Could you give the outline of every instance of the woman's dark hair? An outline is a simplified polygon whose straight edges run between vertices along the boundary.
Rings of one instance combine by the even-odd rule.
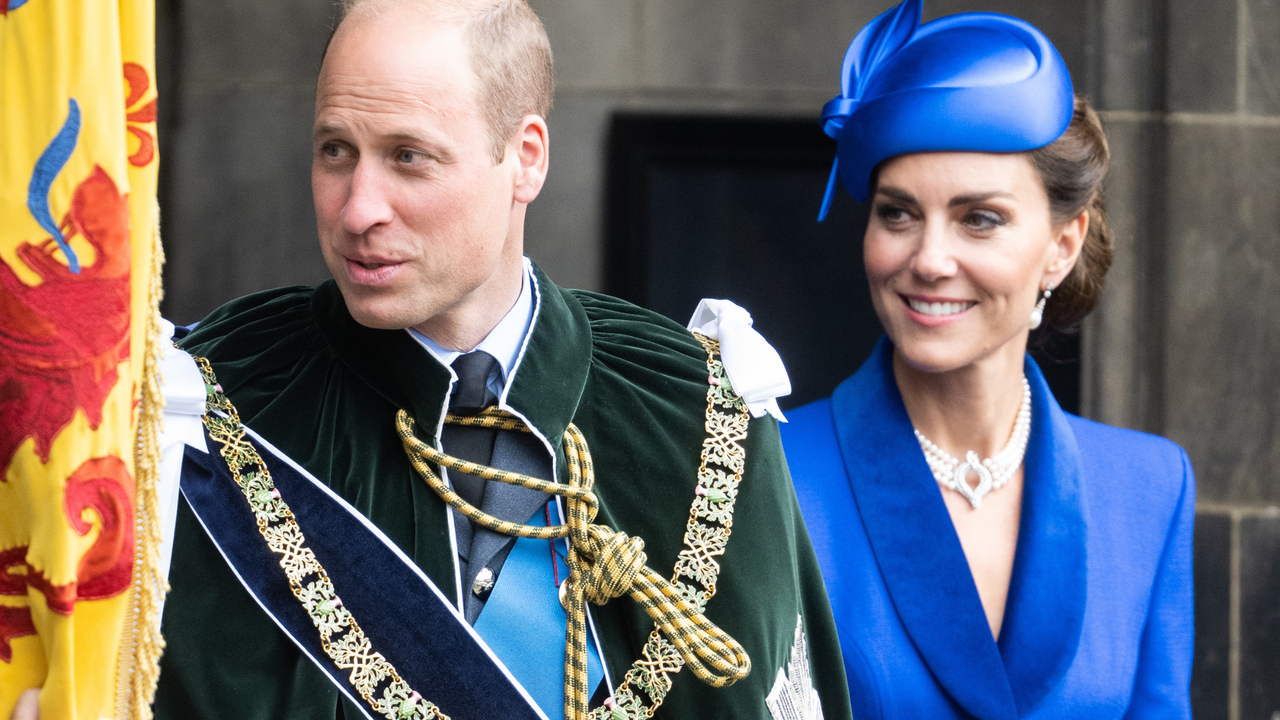
[[[1030,152],[1031,161],[1038,171],[1048,195],[1052,222],[1056,227],[1078,217],[1083,212],[1088,211],[1088,229],[1080,255],[1074,267],[1054,291],[1044,310],[1044,325],[1059,329],[1071,327],[1095,308],[1101,296],[1104,278],[1112,263],[1113,241],[1107,218],[1101,185],[1108,171],[1110,154],[1108,144],[1098,116],[1085,98],[1076,95],[1072,120],[1066,131],[1053,143]]]

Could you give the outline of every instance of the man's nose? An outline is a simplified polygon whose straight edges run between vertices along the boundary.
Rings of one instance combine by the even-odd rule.
[[[388,223],[392,220],[393,212],[384,178],[380,177],[376,164],[362,159],[357,165],[351,178],[349,193],[341,214],[341,218],[344,230],[355,235],[361,235],[379,225]]]
[[[912,271],[922,279],[931,282],[954,275],[958,269],[954,254],[954,239],[948,230],[947,223],[940,219],[926,218],[924,229],[919,241],[919,245],[912,259]]]

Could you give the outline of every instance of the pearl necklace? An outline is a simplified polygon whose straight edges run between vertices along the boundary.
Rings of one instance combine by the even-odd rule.
[[[980,461],[975,451],[968,451],[963,462],[943,450],[928,439],[916,428],[914,432],[936,481],[945,488],[956,491],[966,498],[974,509],[979,508],[983,497],[991,491],[1000,488],[1010,480],[1022,463],[1028,443],[1031,423],[1031,395],[1029,383],[1024,375],[1023,380],[1023,397],[1012,433],[1005,447],[992,457]],[[977,473],[979,480],[977,487],[970,486],[967,477],[970,472]]]

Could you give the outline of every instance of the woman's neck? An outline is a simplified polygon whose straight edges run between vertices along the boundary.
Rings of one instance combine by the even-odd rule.
[[[1023,396],[1022,380],[1025,348],[1023,343],[1013,342],[966,366],[948,372],[928,372],[910,366],[895,347],[893,359],[894,375],[912,424],[932,442],[955,457],[963,458],[967,451],[973,450],[982,458],[991,457],[1001,450],[1009,440]]]

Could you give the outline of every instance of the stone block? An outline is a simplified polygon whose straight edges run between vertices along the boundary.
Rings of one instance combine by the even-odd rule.
[[[540,196],[528,207],[525,230],[525,252],[556,282],[565,286],[596,290],[602,289],[603,246],[601,213],[604,205],[605,143],[612,101],[605,99],[567,96],[558,101],[549,118],[550,138],[550,164],[548,177]]]
[[[647,87],[698,89],[806,89],[827,91],[834,97],[839,88],[839,71],[844,52],[858,30],[892,3],[875,1],[833,2],[826,0],[794,0],[782,3],[765,0],[650,0],[643,4],[644,80]]]
[[[314,86],[337,6],[332,0],[227,0],[179,0],[183,83],[242,83],[293,82]]]
[[[1237,125],[1182,124],[1171,127],[1168,168],[1168,236],[1166,248],[1169,297],[1156,316],[1166,318],[1166,433],[1188,450],[1197,474],[1201,499],[1233,502],[1280,502],[1280,431],[1280,396],[1276,390],[1280,371],[1280,127],[1244,127]]]
[[[862,26],[893,4],[889,2],[832,3],[821,0],[802,0],[785,3],[732,0],[668,0],[644,4],[644,58],[646,83],[651,86],[693,88],[829,89],[833,96],[838,88],[840,63],[847,45]],[[1074,74],[1082,72],[1085,62],[1086,0],[1064,0],[1052,3],[1029,3],[1022,0],[934,0],[926,4],[926,20],[958,12],[982,10],[1011,13],[1040,26],[1058,47]]]
[[[636,84],[640,80],[639,61],[641,37],[637,25],[637,0],[532,0],[531,4],[542,20],[549,36],[556,66],[556,84],[559,89],[590,87],[618,87]]]
[[[1167,109],[1171,111],[1196,112],[1234,112],[1236,108],[1237,68],[1237,0],[1168,0],[1167,87]]]
[[[1247,0],[1247,20],[1245,25],[1246,61],[1247,65],[1246,86],[1246,108],[1251,114],[1280,115],[1280,0]]]
[[[1280,669],[1280,552],[1280,517],[1248,518],[1241,521],[1240,625],[1241,629],[1240,664],[1240,718],[1251,720],[1269,720],[1280,715],[1280,684],[1277,680]]]
[[[1195,718],[1228,718],[1229,690],[1231,529],[1232,519],[1225,515],[1210,515],[1201,513],[1196,516],[1194,547],[1195,623],[1195,649],[1191,688],[1192,713]]]
[[[310,186],[312,97],[311,90],[289,91],[262,86],[182,95],[181,122],[174,130],[173,151],[168,159],[169,206],[165,207],[168,257],[166,272],[166,315],[180,324],[197,320],[222,303],[246,293],[291,284],[312,284],[329,277],[318,248]]]
[[[1165,51],[1167,38],[1166,0],[1108,0],[1098,3],[1099,16],[1090,42],[1096,47],[1099,77],[1092,78],[1091,97],[1097,107],[1110,110],[1154,111],[1163,110],[1166,85]]]
[[[1149,242],[1152,142],[1160,127],[1150,122],[1116,121],[1105,124],[1112,155],[1110,170],[1104,189],[1110,224],[1114,237],[1114,260],[1106,278],[1100,304],[1084,322],[1082,410],[1088,417],[1113,425],[1137,428],[1143,425],[1140,397],[1142,351],[1138,332],[1144,286],[1140,269],[1145,245]]]

